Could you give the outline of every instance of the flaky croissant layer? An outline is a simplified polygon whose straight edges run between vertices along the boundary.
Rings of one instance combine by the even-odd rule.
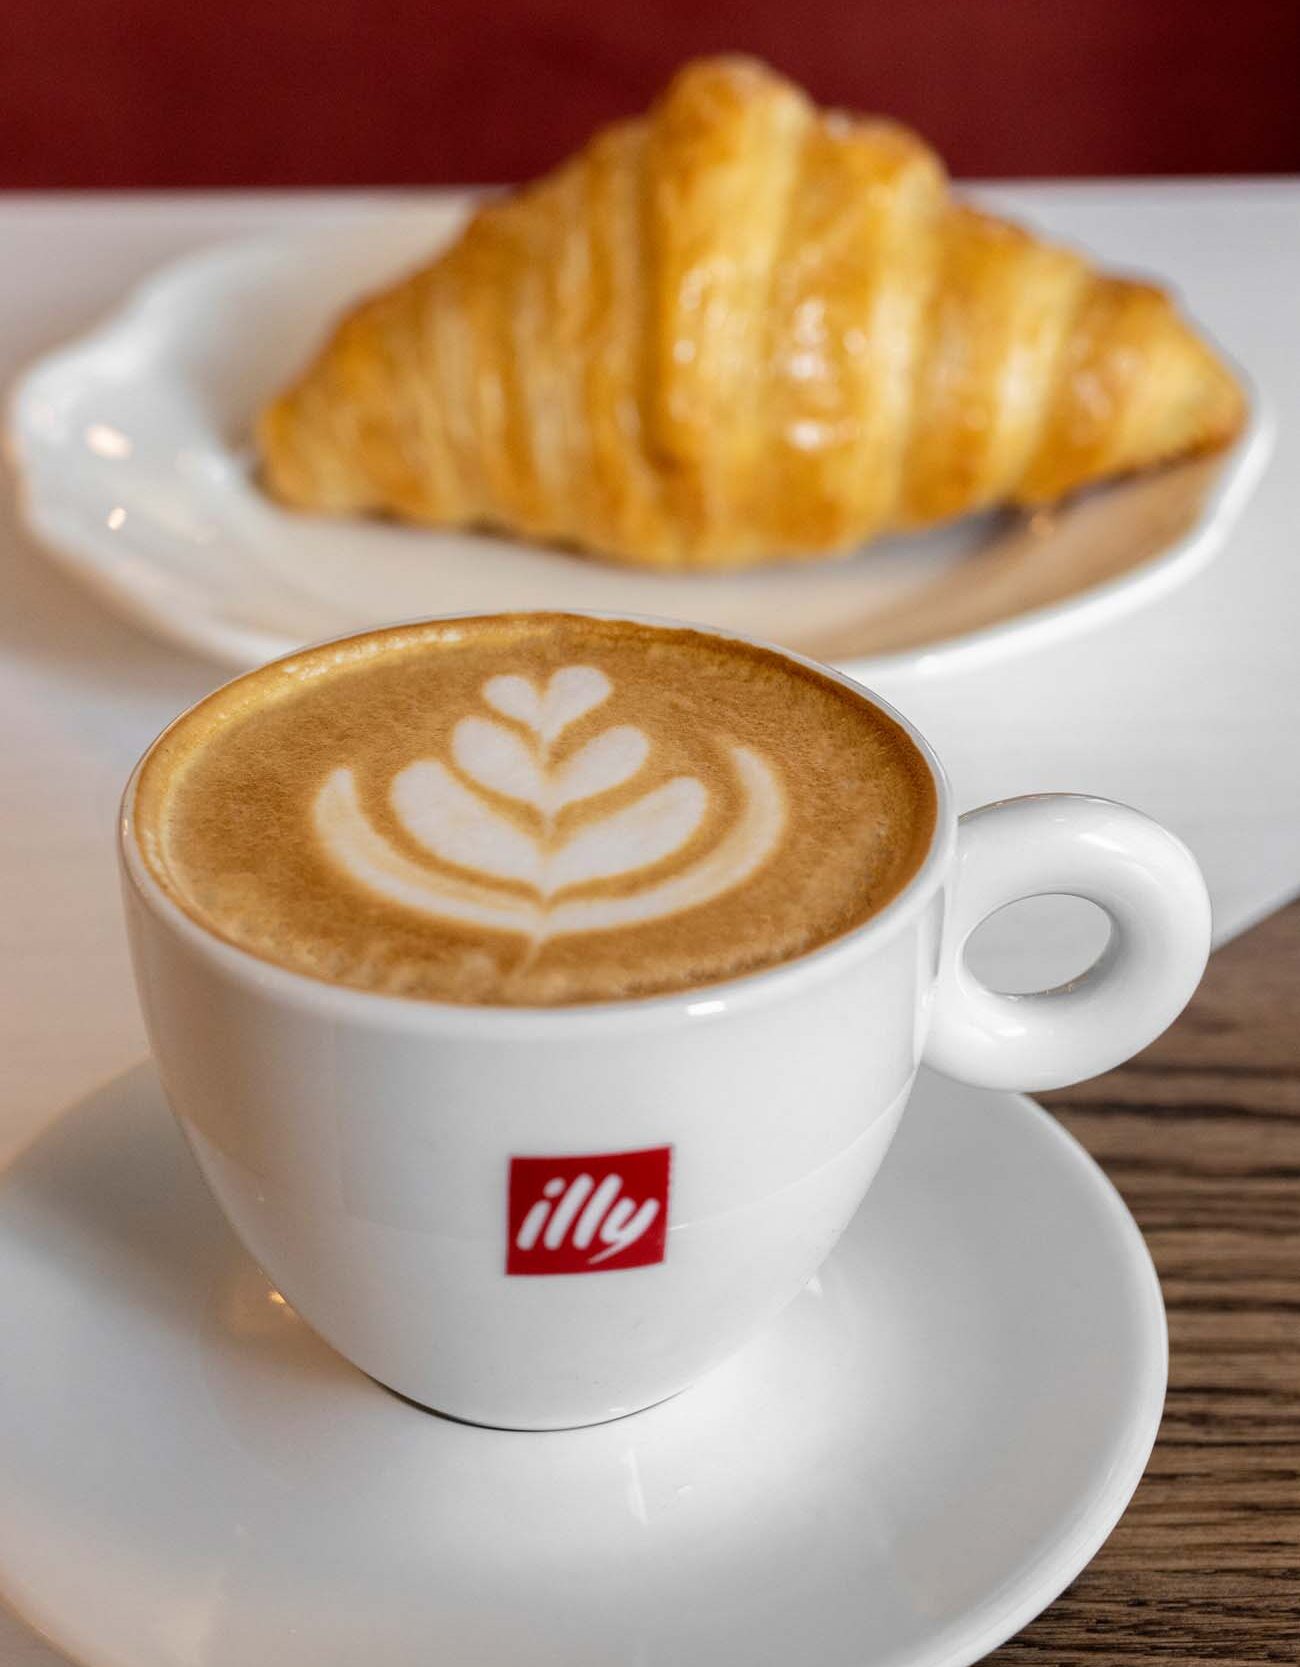
[[[884,531],[923,526],[991,504],[1046,504],[1090,483],[1224,445],[1242,426],[1244,398],[1230,373],[1157,287],[1101,274],[1084,258],[953,200],[941,162],[914,134],[891,122],[818,111],[796,87],[753,61],[726,57],[687,65],[647,117],[609,128],[551,176],[481,209],[455,244],[426,268],[351,311],[303,377],[262,414],[258,434],[266,484],[287,505],[335,514],[380,510],[434,525],[487,525],[655,567],[735,567],[850,548]]]

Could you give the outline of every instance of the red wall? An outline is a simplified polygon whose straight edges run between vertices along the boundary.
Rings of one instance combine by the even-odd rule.
[[[498,181],[529,176],[577,145],[597,122],[640,108],[678,62],[693,53],[738,47],[758,52],[803,81],[821,100],[890,112],[921,127],[963,175],[1300,171],[1300,0],[793,0],[716,0],[308,0],[0,0],[0,186],[211,186]]]

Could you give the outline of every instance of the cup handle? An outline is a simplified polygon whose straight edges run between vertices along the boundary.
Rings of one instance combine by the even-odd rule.
[[[1193,993],[1208,959],[1211,923],[1209,897],[1195,858],[1177,837],[1132,808],[1101,799],[1074,795],[1041,795],[991,804],[960,818],[954,884],[924,1062],[941,1072],[981,1087],[1038,1090],[1063,1086],[1112,1068],[1146,1046],[1172,1022]],[[1000,908],[1019,899],[1052,894],[1076,895],[1096,903],[1111,919],[1109,943],[1093,967],[1060,988],[1020,995],[995,993],[974,976],[966,961],[966,944],[979,924]]]

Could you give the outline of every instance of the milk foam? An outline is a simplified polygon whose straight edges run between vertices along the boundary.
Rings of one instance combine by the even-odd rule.
[[[644,871],[679,856],[705,820],[711,796],[697,776],[677,775],[613,810],[598,807],[571,832],[558,832],[557,813],[573,805],[600,798],[636,777],[655,754],[655,743],[638,726],[617,725],[599,732],[567,758],[555,758],[554,747],[569,726],[609,698],[613,684],[597,667],[568,666],[554,672],[543,689],[520,674],[495,676],[481,690],[486,703],[516,720],[520,730],[476,715],[460,718],[450,736],[454,771],[437,758],[411,763],[394,777],[389,798],[399,824],[426,853],[462,873],[415,864],[370,824],[359,802],[353,772],[345,765],[330,774],[314,800],[314,822],[328,856],[356,882],[403,906],[437,918],[521,933],[536,942],[565,934],[644,923],[702,905],[743,883],[777,850],[788,819],[777,769],[752,748],[728,747],[740,790],[741,810],[707,853],[655,883],[640,883]],[[628,882],[629,890],[619,898],[553,901],[560,892],[612,878]],[[524,828],[495,809],[484,791],[527,805],[538,813],[538,829]],[[524,884],[529,895],[512,895],[500,882]]]
[[[134,810],[143,852],[158,881],[205,927],[254,954],[317,978],[396,995],[484,1004],[553,1005],[690,989],[786,960],[848,930],[887,904],[921,863],[933,831],[936,795],[926,762],[898,725],[839,683],[763,649],[689,630],[561,615],[522,615],[401,627],[309,651],[236,680],[186,715],[153,750],[142,771]]]

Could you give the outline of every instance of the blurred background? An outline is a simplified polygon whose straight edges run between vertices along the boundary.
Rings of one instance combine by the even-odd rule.
[[[708,5],[678,0],[210,0],[0,0],[0,188],[232,187],[501,182],[531,176],[573,150],[599,122],[641,109],[679,62],[697,52],[751,50],[803,82],[820,101],[892,114],[922,129],[961,176],[1263,173],[1300,170],[1300,0],[749,0]]]

